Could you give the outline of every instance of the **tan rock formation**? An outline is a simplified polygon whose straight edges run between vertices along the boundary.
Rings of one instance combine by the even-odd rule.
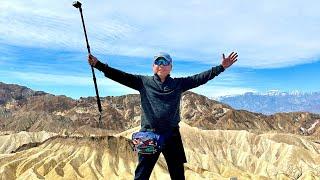
[[[12,134],[0,135],[0,154],[6,154],[16,150],[20,147],[27,144],[36,143],[40,143],[52,137],[58,135],[55,133],[47,132],[43,131],[39,132],[27,132],[23,131],[15,134],[14,133]]]
[[[181,123],[181,131],[188,161],[185,165],[185,172],[187,179],[229,179],[234,176],[240,179],[317,179],[320,175],[320,144],[314,143],[299,135],[271,133],[260,134],[260,135],[241,130],[201,130],[195,127],[191,127],[185,123]],[[132,152],[126,137],[130,137],[132,132],[139,130],[136,128],[114,136],[100,137],[56,138],[52,138],[39,146],[11,154],[4,154],[0,155],[0,178],[5,179],[40,179],[44,177],[47,179],[132,179],[137,161],[137,156]],[[152,174],[152,179],[168,179],[169,177],[164,159],[161,155],[160,158]]]

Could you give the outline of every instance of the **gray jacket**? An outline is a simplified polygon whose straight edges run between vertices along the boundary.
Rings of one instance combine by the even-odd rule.
[[[222,65],[217,66],[198,74],[189,77],[173,78],[168,75],[165,81],[162,83],[159,76],[156,73],[152,76],[147,76],[130,74],[111,67],[98,61],[95,67],[96,68],[104,73],[107,78],[109,78],[126,86],[134,89],[140,92],[142,112],[141,115],[141,132],[149,129],[153,129],[157,132],[164,133],[171,129],[178,128],[178,124],[180,121],[180,100],[183,92],[204,84],[225,70]]]

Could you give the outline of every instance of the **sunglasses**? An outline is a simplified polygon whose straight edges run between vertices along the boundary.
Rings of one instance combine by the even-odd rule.
[[[159,65],[167,66],[171,64],[171,62],[163,58],[159,58],[155,60],[154,63],[156,65],[161,66]]]

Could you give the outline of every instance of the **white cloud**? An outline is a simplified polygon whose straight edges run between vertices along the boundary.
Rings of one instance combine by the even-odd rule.
[[[251,88],[243,87],[233,87],[219,86],[207,85],[203,85],[205,86],[201,86],[192,90],[193,92],[204,95],[204,96],[212,98],[217,99],[222,96],[239,95],[243,94],[247,92],[259,92],[256,90]]]
[[[12,78],[19,79],[27,82],[31,82],[44,85],[54,84],[57,85],[61,85],[82,86],[87,86],[92,84],[92,79],[88,74],[87,78],[86,76],[79,76],[63,75],[38,73],[24,72],[7,72]],[[101,85],[109,85],[112,83],[109,81],[105,81],[105,79],[101,80],[103,79],[98,78],[97,81],[99,81]]]
[[[64,88],[73,87],[93,87],[93,81],[91,76],[79,75],[74,75],[52,74],[38,73],[10,71],[2,71],[0,74],[3,78],[5,76],[9,77],[17,82],[24,82],[24,84],[40,85],[44,87],[47,86],[63,86]],[[251,88],[232,86],[234,87],[223,86],[227,84],[221,84],[216,82],[218,80],[212,80],[216,83],[212,84],[206,84],[191,90],[191,91],[213,98],[218,98],[219,96],[234,95],[244,94],[246,92],[257,92],[257,90]],[[101,93],[104,93],[110,95],[136,94],[139,92],[134,90],[133,90],[118,83],[104,77],[97,77],[97,83]],[[232,78],[233,84],[237,84],[238,78]],[[225,80],[227,81],[232,80],[227,77]],[[69,96],[74,96],[71,94],[66,94]],[[94,92],[87,92],[91,94]]]
[[[83,10],[91,48],[94,53],[115,54],[142,57],[151,57],[157,51],[161,50],[170,52],[174,57],[207,63],[209,59],[220,59],[221,53],[236,50],[239,54],[238,66],[255,67],[260,68],[289,66],[318,60],[320,47],[320,14],[318,10],[320,2],[316,0],[300,1],[285,0],[281,1],[273,0],[261,2],[252,0],[238,1],[165,1],[103,1],[94,0],[83,2]],[[43,47],[47,48],[85,51],[85,43],[79,13],[72,5],[72,0],[54,1],[30,1],[26,2],[10,0],[0,4],[0,42],[24,46]]]
[[[247,78],[249,77],[253,74],[252,73],[251,71],[246,69],[247,70],[242,70],[241,73],[228,70],[225,71],[220,74],[213,79],[206,83],[204,86],[206,86],[205,89],[207,88],[211,88],[215,89],[217,87],[223,88],[222,87],[228,88],[231,86],[240,87],[248,84],[249,80],[250,82],[251,80]],[[200,72],[195,72],[181,73],[177,72],[179,73],[173,73],[173,76],[176,77],[185,77],[195,75],[193,74],[202,73]],[[203,86],[198,87],[201,89],[202,87]],[[246,88],[244,89],[249,89],[247,88]]]
[[[59,74],[37,73],[27,72],[9,71],[1,71],[0,75],[3,77],[8,77],[16,82],[23,82],[26,84],[40,85],[44,87],[49,86],[62,86],[66,88],[71,87],[93,87],[93,82],[91,74],[87,76],[83,75],[67,75]],[[97,74],[97,82],[98,88],[102,88],[102,89],[106,88],[110,92],[117,94],[121,94],[138,93],[138,92],[131,89],[111,80],[104,77],[100,77],[99,78]]]

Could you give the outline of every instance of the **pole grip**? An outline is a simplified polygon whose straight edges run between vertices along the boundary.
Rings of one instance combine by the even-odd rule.
[[[93,78],[95,89],[97,100],[98,109],[101,114],[102,111],[101,103],[100,99],[97,85],[96,80],[95,73],[93,68],[91,65],[92,75],[93,73]]]

